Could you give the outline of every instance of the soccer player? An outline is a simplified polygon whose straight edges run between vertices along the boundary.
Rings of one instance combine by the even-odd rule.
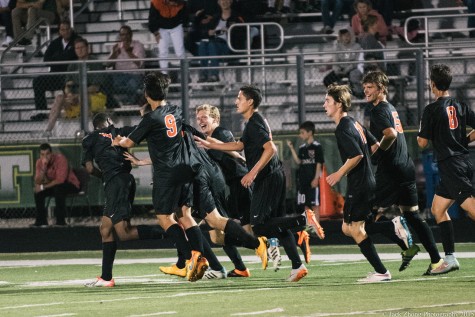
[[[146,138],[151,160],[153,164],[153,187],[152,200],[159,224],[170,238],[175,242],[178,250],[188,250],[188,242],[192,251],[185,254],[186,259],[190,259],[187,277],[189,281],[195,281],[201,278],[208,267],[208,262],[203,255],[203,248],[202,233],[191,215],[192,195],[191,189],[194,173],[190,163],[190,157],[182,133],[182,111],[178,106],[169,104],[166,100],[170,79],[167,75],[159,73],[148,73],[144,79],[144,94],[147,101],[151,106],[152,112],[145,114],[139,124],[127,137],[123,137],[119,142],[120,147],[131,148]],[[180,222],[184,227],[185,233],[175,219],[176,212],[181,213]]]
[[[415,176],[415,166],[409,155],[402,125],[397,111],[387,100],[389,78],[382,71],[374,71],[366,74],[362,81],[366,100],[373,105],[370,117],[370,131],[379,141],[380,145],[378,149],[372,156],[372,161],[378,166],[375,174],[376,182],[376,190],[375,207],[382,209],[387,208],[393,205],[398,205],[408,223],[417,234],[424,247],[430,255],[431,263],[426,273],[442,264],[442,260],[437,249],[432,231],[426,222],[420,217]],[[411,260],[419,252],[419,247],[414,244],[408,247],[400,244],[403,249],[402,254],[402,263],[399,269],[401,271],[407,268]]]
[[[293,160],[299,165],[297,180],[297,204],[306,208],[311,208],[314,212],[317,220],[320,220],[319,214],[319,183],[322,172],[324,161],[323,151],[321,144],[316,141],[314,137],[315,131],[315,124],[310,121],[304,121],[299,128],[299,136],[304,142],[299,148],[297,154],[291,141],[288,139],[287,144],[291,152]],[[304,230],[297,232],[298,237],[297,242],[304,254],[306,263],[310,262],[311,253],[309,246],[309,234]]]
[[[229,217],[234,219],[238,219],[247,232],[252,232],[250,224],[250,211],[251,191],[240,183],[241,178],[248,172],[244,158],[237,152],[233,151],[226,153],[214,150],[208,150],[207,153],[220,167],[229,190],[229,194],[227,198],[226,211]],[[220,125],[220,113],[217,107],[208,104],[204,104],[197,107],[195,111],[197,124],[202,133],[223,142],[235,142],[233,133]],[[237,252],[236,247],[226,243],[226,235],[224,235],[223,248],[228,256],[231,258],[235,266],[233,270],[228,273],[228,277],[249,277],[250,273],[243,262],[241,258],[236,256]]]
[[[195,137],[197,141],[207,148],[224,151],[245,151],[246,163],[249,171],[241,180],[241,184],[247,188],[253,186],[251,202],[251,225],[254,232],[258,235],[277,237],[292,263],[292,269],[287,281],[296,282],[308,274],[308,270],[301,261],[296,246],[295,238],[288,228],[292,226],[303,226],[308,224],[316,228],[321,228],[312,210],[306,210],[307,217],[282,217],[286,215],[285,204],[285,177],[280,160],[277,155],[277,149],[272,140],[272,133],[267,122],[258,111],[262,98],[260,89],[251,85],[241,87],[236,100],[237,112],[243,115],[247,122],[240,141],[223,143],[213,138],[202,139]]]
[[[432,65],[430,72],[430,88],[436,100],[424,108],[417,140],[419,146],[424,149],[431,139],[437,161],[440,177],[440,182],[437,187],[434,197],[431,210],[440,229],[445,258],[441,265],[432,269],[430,274],[443,274],[454,270],[458,270],[460,266],[454,254],[455,249],[453,225],[447,210],[456,201],[467,213],[475,221],[475,193],[472,186],[473,167],[469,158],[468,144],[475,140],[475,134],[473,130],[475,126],[475,112],[466,104],[450,96],[449,92],[452,76],[450,68],[443,64]],[[466,136],[467,126],[472,128],[471,132]]]
[[[131,209],[134,199],[136,186],[134,177],[130,174],[131,164],[124,157],[125,149],[113,145],[113,140],[120,135],[128,135],[135,127],[116,128],[109,117],[104,113],[99,113],[93,117],[94,131],[85,137],[82,142],[83,148],[82,163],[90,174],[100,175],[104,184],[105,198],[105,205],[100,227],[103,254],[102,263],[102,275],[95,280],[84,285],[90,287],[112,287],[116,284],[112,276],[112,269],[118,244],[113,236],[116,235],[122,241],[154,238],[163,239],[163,229],[144,225],[134,226],[130,225]],[[100,168],[95,168],[94,163]]]
[[[331,118],[337,125],[335,134],[339,151],[343,165],[334,173],[327,176],[326,180],[332,186],[338,183],[343,177],[347,175],[347,190],[344,208],[344,221],[342,225],[342,230],[345,235],[352,237],[368,261],[373,267],[375,272],[371,273],[365,278],[357,281],[368,283],[387,281],[391,280],[391,274],[382,263],[371,239],[365,231],[365,221],[371,213],[372,205],[376,183],[371,167],[369,148],[374,151],[378,148],[377,140],[359,123],[352,117],[347,115],[351,105],[351,91],[347,85],[330,85],[327,89],[327,94],[325,98],[324,108],[327,116]]]

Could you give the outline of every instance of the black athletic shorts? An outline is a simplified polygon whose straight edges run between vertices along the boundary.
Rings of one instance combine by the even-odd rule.
[[[252,190],[251,207],[250,206],[251,213],[251,217],[250,221],[251,225],[263,224],[269,219],[275,217],[282,217],[286,215],[285,205],[286,193],[286,182],[284,173],[280,168],[266,177],[255,182]]]
[[[193,206],[193,172],[190,166],[184,166],[181,167],[181,173],[176,173],[180,175],[167,174],[168,176],[164,177],[158,173],[154,173],[152,195],[153,206],[156,214],[165,215],[169,215],[180,210],[182,206]]]
[[[475,192],[472,185],[473,168],[468,155],[463,155],[459,156],[454,156],[438,162],[440,181],[436,189],[436,195],[449,199],[455,200],[458,204],[462,204],[469,196],[475,196]]]
[[[319,187],[314,188],[310,187],[309,188],[303,189],[299,189],[297,193],[297,204],[300,205],[311,208],[311,207],[320,205],[319,198]]]
[[[116,175],[106,184],[104,189],[105,193],[105,205],[103,213],[104,216],[109,217],[114,225],[121,221],[130,219],[132,206],[135,197],[136,185],[133,175],[126,173],[121,173]]]
[[[371,213],[374,198],[374,194],[370,191],[364,192],[347,193],[345,198],[344,211],[344,222],[348,224],[352,222],[365,221]]]
[[[245,188],[241,183],[241,179],[235,177],[229,184],[229,194],[227,200],[226,209],[230,218],[236,219],[240,220],[241,225],[246,225],[250,223],[251,191],[249,188]]]
[[[418,205],[418,198],[416,185],[414,164],[413,163],[401,168],[396,168],[390,169],[378,167],[375,176],[376,181],[375,198],[374,203],[376,207],[389,207],[393,205],[408,206],[413,207]]]
[[[193,196],[193,215],[198,218],[203,219],[216,208],[217,210],[222,216],[227,217],[227,214],[225,210],[226,199],[225,194],[225,181],[221,174],[210,175],[204,167],[203,165],[198,165],[194,167],[196,173],[193,185],[194,189]]]

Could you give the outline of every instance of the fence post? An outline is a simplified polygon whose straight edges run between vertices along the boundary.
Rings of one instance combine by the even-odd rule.
[[[416,76],[417,98],[417,123],[420,119],[422,114],[423,109],[425,106],[425,72],[423,52],[421,49],[416,51]]]
[[[306,118],[305,101],[305,71],[304,58],[303,54],[300,54],[296,56],[297,60],[297,87],[298,109],[298,121],[299,125],[304,122]]]
[[[81,111],[80,118],[81,116],[80,125],[80,130],[84,132],[88,132],[88,109],[89,101],[87,79],[87,65],[84,61],[79,64],[79,75],[80,81],[79,90],[80,88]]]
[[[188,87],[189,81],[189,66],[186,57],[184,57],[184,58],[180,60],[180,66],[181,92],[181,97],[182,105],[181,105],[183,113],[183,118],[185,122],[190,123],[190,116]]]

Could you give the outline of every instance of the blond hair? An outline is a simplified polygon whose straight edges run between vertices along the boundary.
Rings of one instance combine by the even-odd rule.
[[[197,113],[200,111],[205,111],[209,112],[209,116],[214,119],[215,119],[218,124],[220,123],[220,112],[218,108],[209,104],[203,104],[197,107],[196,108],[195,113]]]

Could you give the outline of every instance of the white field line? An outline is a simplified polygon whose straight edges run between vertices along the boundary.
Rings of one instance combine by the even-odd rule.
[[[356,311],[336,313],[318,313],[310,315],[312,317],[321,317],[340,316],[363,315],[372,315],[377,314],[392,315],[387,313],[393,312],[393,316],[473,316],[473,310],[461,310],[456,312],[452,311],[449,313],[436,312],[432,313],[428,312],[420,313],[415,312],[411,313],[410,311],[414,310],[429,309],[445,307],[455,307],[471,305],[475,304],[475,302],[461,302],[457,303],[440,304],[428,305],[424,305],[416,307],[392,308],[378,310],[360,311]],[[398,311],[401,314],[397,314]]]
[[[62,314],[46,315],[34,316],[37,317],[55,317],[70,316],[74,316],[78,314],[74,313],[62,313]]]
[[[34,260],[6,260],[0,261],[0,267],[26,267],[68,265],[101,265],[101,258],[77,258],[75,259]],[[327,255],[317,254],[312,256],[312,260],[333,263],[335,262],[362,261],[366,260],[362,254],[325,254]],[[156,258],[118,259],[115,260],[114,265],[145,264],[150,264],[175,263],[177,258],[168,257],[166,258]],[[401,260],[401,255],[398,253],[379,253],[380,258],[383,260]],[[457,258],[475,258],[475,252],[457,252],[456,254]],[[260,262],[256,255],[247,255],[242,257],[243,261],[250,263]],[[414,259],[429,259],[429,255],[425,252],[417,255]],[[230,259],[226,256],[218,256],[219,262],[230,262]],[[282,260],[289,260],[286,255],[282,255]]]
[[[271,313],[285,312],[283,308],[275,308],[275,309],[260,311],[251,312],[241,313],[236,313],[230,315],[232,316],[242,316],[257,315]]]
[[[168,312],[160,312],[147,314],[135,315],[131,315],[128,317],[139,317],[152,316],[169,315],[173,314],[177,314],[178,313],[174,311],[170,311]]]

